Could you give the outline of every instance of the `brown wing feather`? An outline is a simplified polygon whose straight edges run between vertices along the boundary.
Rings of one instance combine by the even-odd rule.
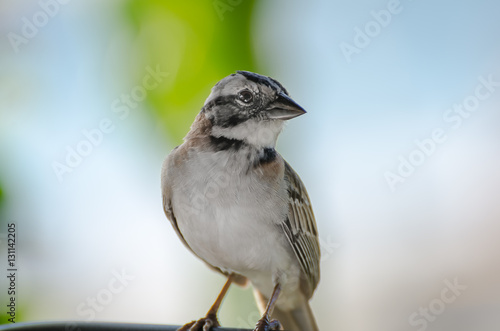
[[[288,217],[281,225],[306,277],[308,288],[308,296],[311,296],[319,281],[320,274],[319,269],[320,251],[317,228],[310,200],[304,185],[297,174],[285,160],[285,179],[288,185],[289,208]]]

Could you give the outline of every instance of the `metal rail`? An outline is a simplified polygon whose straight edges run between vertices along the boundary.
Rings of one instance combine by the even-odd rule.
[[[7,324],[0,325],[0,330],[19,331],[131,331],[135,330],[142,331],[176,331],[180,326],[149,324],[110,323],[103,322],[93,323],[78,321],[64,321],[60,322],[31,322]],[[213,331],[251,331],[247,329],[225,328],[214,328]]]

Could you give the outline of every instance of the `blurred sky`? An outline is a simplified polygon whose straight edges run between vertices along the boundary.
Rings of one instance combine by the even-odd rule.
[[[306,184],[314,206],[322,245],[322,278],[312,303],[321,330],[420,330],[408,320],[413,313],[439,299],[447,280],[457,280],[467,288],[424,328],[428,330],[498,330],[500,301],[500,112],[500,62],[500,3],[493,1],[324,1],[312,3],[293,1],[257,1],[251,13],[251,52],[258,72],[278,79],[309,113],[290,122],[279,140],[278,150],[290,162]],[[127,1],[69,1],[16,53],[8,39],[9,32],[20,33],[24,17],[31,17],[42,8],[38,1],[3,0],[0,4],[0,183],[5,199],[0,210],[0,233],[6,233],[6,223],[16,222],[18,230],[19,276],[19,306],[23,321],[87,319],[85,300],[105,291],[116,274],[125,271],[132,279],[95,315],[94,320],[179,324],[204,315],[225,281],[184,249],[162,212],[160,192],[160,169],[162,160],[177,143],[155,114],[154,105],[145,99],[123,119],[113,109],[113,102],[124,93],[129,93],[156,62],[149,62],[130,22],[124,17]],[[53,162],[64,162],[68,147],[75,148],[85,137],[81,130],[95,130],[107,118],[114,128],[72,172],[59,181],[53,170]],[[232,288],[221,313],[222,324],[249,327],[258,319],[250,290]],[[388,171],[398,175],[401,161],[418,152],[417,141],[428,141],[437,128],[447,137],[409,175],[391,188],[385,177]],[[355,45],[356,28],[363,29],[396,3],[398,12],[348,61],[340,45]],[[472,99],[484,80],[493,81],[492,90],[456,128],[445,117],[453,106]],[[182,77],[171,67],[155,93],[167,93]],[[243,8],[237,5],[224,14],[224,21]],[[218,17],[214,6],[205,6],[207,16]],[[209,85],[196,98],[202,101],[209,93]],[[2,239],[0,260],[5,263],[5,243]],[[188,115],[193,118],[202,106],[201,102]],[[171,25],[178,22],[176,17],[165,17]],[[2,279],[1,298],[6,296]]]

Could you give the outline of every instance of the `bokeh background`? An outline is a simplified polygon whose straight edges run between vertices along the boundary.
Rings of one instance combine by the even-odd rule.
[[[500,4],[494,0],[458,1],[276,1],[44,0],[4,0],[0,1],[0,266],[6,271],[8,222],[17,224],[17,321],[77,320],[180,324],[205,315],[225,280],[211,271],[183,247],[163,214],[160,193],[160,169],[163,158],[181,142],[213,85],[235,70],[252,70],[278,79],[309,113],[290,122],[279,141],[278,149],[303,178],[312,199],[320,233],[322,278],[311,303],[321,330],[371,331],[404,330],[488,331],[500,329],[500,30]],[[251,290],[232,287],[221,311],[220,319],[225,326],[252,327],[258,317]],[[6,324],[7,278],[0,279],[1,321]],[[151,72],[158,71],[154,88],[144,89],[144,78]],[[444,138],[429,142],[437,128]],[[79,148],[86,154],[79,159],[71,153]],[[102,124],[107,132],[92,135]],[[427,146],[425,155],[418,144]]]

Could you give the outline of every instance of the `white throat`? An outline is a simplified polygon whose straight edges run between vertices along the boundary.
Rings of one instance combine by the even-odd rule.
[[[226,128],[218,126],[214,126],[212,129],[212,135],[216,137],[225,137],[231,139],[235,139],[242,140],[258,148],[275,147],[277,139],[284,126],[284,122],[279,120],[269,120],[259,121],[251,119],[232,127]]]

